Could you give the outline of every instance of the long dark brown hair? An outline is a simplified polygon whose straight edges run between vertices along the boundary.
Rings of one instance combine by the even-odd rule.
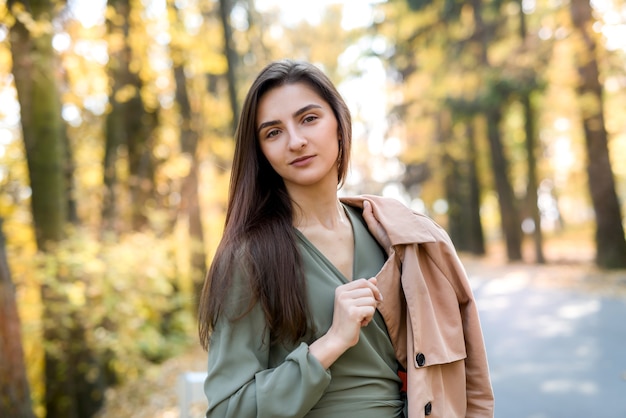
[[[351,116],[347,106],[333,84],[322,71],[310,63],[287,60],[282,60],[268,64],[259,74],[248,91],[238,124],[224,232],[204,284],[199,303],[199,333],[202,346],[206,349],[209,343],[210,335],[219,317],[225,314],[227,294],[232,285],[232,278],[235,268],[243,266],[251,289],[250,309],[258,300],[263,310],[273,343],[295,343],[306,335],[309,330],[308,308],[305,282],[292,221],[292,203],[282,179],[273,169],[261,151],[257,135],[256,120],[258,104],[262,96],[271,89],[288,84],[303,83],[310,87],[331,107],[338,124],[339,151],[338,162],[338,186],[344,181],[348,169],[351,141]]]

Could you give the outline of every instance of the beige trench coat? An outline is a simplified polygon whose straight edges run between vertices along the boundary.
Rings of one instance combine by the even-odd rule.
[[[346,204],[362,208],[364,199],[371,202],[374,214],[389,236],[391,243],[387,261],[377,276],[378,285],[385,299],[378,308],[384,318],[399,362],[407,371],[408,418],[435,417],[439,418],[472,417],[494,417],[494,400],[483,337],[477,309],[466,274],[447,233],[429,218],[414,212],[395,199],[364,195],[340,199]]]

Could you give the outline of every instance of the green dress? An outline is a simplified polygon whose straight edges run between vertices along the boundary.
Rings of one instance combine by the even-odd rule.
[[[294,346],[268,345],[269,340],[262,311],[258,304],[244,317],[232,322],[222,316],[211,337],[208,360],[208,374],[204,387],[209,404],[206,416],[237,418],[257,417],[272,418],[278,417],[337,418],[353,417],[364,418],[402,417],[403,403],[400,393],[401,382],[397,374],[398,367],[394,351],[381,315],[377,312],[369,326],[362,328],[358,344],[346,351],[327,371],[308,351],[308,345],[327,331],[332,323],[335,288],[348,281],[325,256],[297,230],[298,243],[307,283],[309,307],[317,333],[310,341],[304,341]],[[377,274],[385,261],[385,254],[370,234],[359,212],[351,207],[346,207],[353,228],[355,249],[353,267],[353,278],[370,278]],[[234,277],[235,288],[231,295],[245,295],[241,277]]]

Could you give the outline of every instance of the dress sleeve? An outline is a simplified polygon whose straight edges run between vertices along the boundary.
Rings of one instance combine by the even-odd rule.
[[[206,417],[234,418],[271,417],[303,417],[319,400],[330,382],[330,373],[309,353],[308,344],[302,343],[289,353],[282,362],[274,367],[270,367],[270,337],[266,327],[264,314],[258,303],[244,316],[235,320],[223,314],[214,328],[208,351],[208,374],[203,387],[209,404]]]

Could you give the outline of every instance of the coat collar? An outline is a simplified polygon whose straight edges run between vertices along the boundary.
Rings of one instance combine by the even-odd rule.
[[[434,223],[424,216],[413,211],[401,202],[395,199],[371,195],[362,195],[351,197],[343,197],[339,199],[344,203],[353,207],[363,208],[363,202],[366,200],[371,203],[376,218],[381,224],[389,236],[392,246],[396,245],[420,243],[434,242],[437,240],[430,231]],[[426,222],[431,225],[425,225]]]

